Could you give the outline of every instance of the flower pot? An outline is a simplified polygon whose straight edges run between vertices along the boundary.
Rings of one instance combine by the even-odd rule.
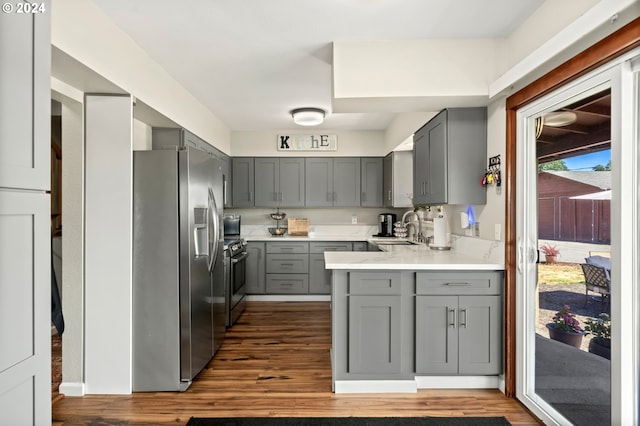
[[[561,330],[555,328],[555,324],[550,323],[545,325],[549,331],[550,338],[557,341],[570,345],[579,349],[581,345],[582,340],[584,333],[580,333]]]
[[[557,255],[553,255],[547,254],[546,256],[545,254],[545,259],[546,263],[556,263],[557,257]]]
[[[611,355],[610,340],[608,345],[603,341],[604,339],[597,337],[593,337],[589,343],[588,352],[595,354],[610,360]]]

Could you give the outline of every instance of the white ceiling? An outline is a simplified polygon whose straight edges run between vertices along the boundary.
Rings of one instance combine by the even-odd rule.
[[[385,129],[394,116],[389,113],[331,113],[332,41],[349,41],[413,40],[435,38],[485,38],[506,37],[542,4],[543,0],[187,0],[180,1],[135,0],[93,0],[122,29],[181,84],[233,130],[257,130],[290,128],[294,126],[288,112],[296,107],[319,107],[329,112],[322,127],[338,130]]]

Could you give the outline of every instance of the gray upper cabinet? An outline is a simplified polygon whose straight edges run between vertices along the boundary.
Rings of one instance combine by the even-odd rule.
[[[220,151],[219,150],[216,156],[218,159],[222,170],[223,180],[223,191],[224,207],[233,207],[232,180],[232,171],[231,158],[225,154]]]
[[[412,191],[413,181],[413,153],[410,151],[395,151],[384,157],[383,172],[383,201],[385,207],[412,207],[412,201],[409,195]]]
[[[360,180],[361,176],[360,171],[360,158],[337,157],[333,159],[334,161],[334,171],[333,188],[335,195],[334,206],[343,207],[360,206],[360,192],[361,184]]]
[[[414,204],[486,204],[486,190],[479,183],[484,171],[487,160],[486,150],[487,140],[487,111],[485,107],[478,108],[458,108],[446,109],[442,111],[417,131],[414,136],[413,162],[414,168],[413,197]]]
[[[361,177],[360,181],[361,187],[361,207],[383,207],[383,159],[379,157],[361,158]]]
[[[279,206],[290,207],[303,207],[305,202],[305,165],[304,158],[267,158],[255,158],[255,207],[275,207]]]
[[[333,206],[334,199],[333,192],[333,160],[330,158],[314,158],[305,158],[305,171],[306,175],[305,182],[305,205],[308,207],[324,207]]]
[[[232,194],[233,206],[237,208],[248,207],[254,207],[254,158],[244,157],[234,157],[232,160]]]
[[[305,158],[306,167],[305,206],[310,207],[321,207],[336,206],[341,207],[360,206],[360,158],[346,157],[323,158],[319,157]]]

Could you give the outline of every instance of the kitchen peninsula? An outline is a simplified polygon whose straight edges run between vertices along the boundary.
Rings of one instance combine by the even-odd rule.
[[[502,312],[503,262],[494,259],[490,250],[483,256],[476,250],[453,249],[449,251],[435,251],[424,245],[385,245],[382,252],[325,252],[326,269],[332,270],[332,372],[333,388],[336,393],[363,392],[414,392],[419,388],[496,388],[500,386],[499,378],[503,371],[503,317]]]

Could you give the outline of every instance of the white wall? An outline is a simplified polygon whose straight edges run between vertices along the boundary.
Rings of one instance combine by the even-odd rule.
[[[430,112],[409,112],[397,114],[385,131],[384,135],[385,139],[385,150],[389,152],[393,151],[400,144],[410,137],[421,127],[437,114],[440,111],[434,111]]]
[[[146,103],[165,116],[197,135],[224,152],[229,153],[230,131],[222,121],[207,109],[190,93],[179,84],[127,35],[114,24],[101,9],[89,0],[56,0],[52,8],[52,45],[58,48],[132,95]]]
[[[595,5],[600,0],[565,0],[561,1],[546,1],[515,30],[511,33],[507,40],[507,49],[505,50],[507,67],[513,66],[548,40],[555,35],[581,15]]]
[[[334,110],[340,110],[340,99],[384,97],[428,97],[432,98],[445,97],[486,97],[488,93],[488,83],[492,81],[505,69],[504,40],[496,39],[460,39],[453,40],[376,41],[356,42],[334,42],[333,71]]]
[[[85,197],[86,220],[85,225],[85,372],[86,392],[92,394],[129,394],[132,388],[131,380],[132,268],[132,200],[133,168],[132,134],[133,104],[130,96],[86,95],[85,100],[85,142],[86,146]]]
[[[152,147],[152,127],[138,120],[134,119],[133,122],[133,150],[150,150]]]
[[[311,128],[307,131],[293,130],[240,131],[231,132],[231,156],[280,156],[309,157],[316,156],[323,157],[346,156],[383,156],[390,151],[385,151],[384,132],[380,131],[337,131],[325,130],[319,131]],[[283,152],[277,150],[277,134],[291,135],[298,134],[337,134],[337,151],[323,151],[319,152],[305,151]]]

